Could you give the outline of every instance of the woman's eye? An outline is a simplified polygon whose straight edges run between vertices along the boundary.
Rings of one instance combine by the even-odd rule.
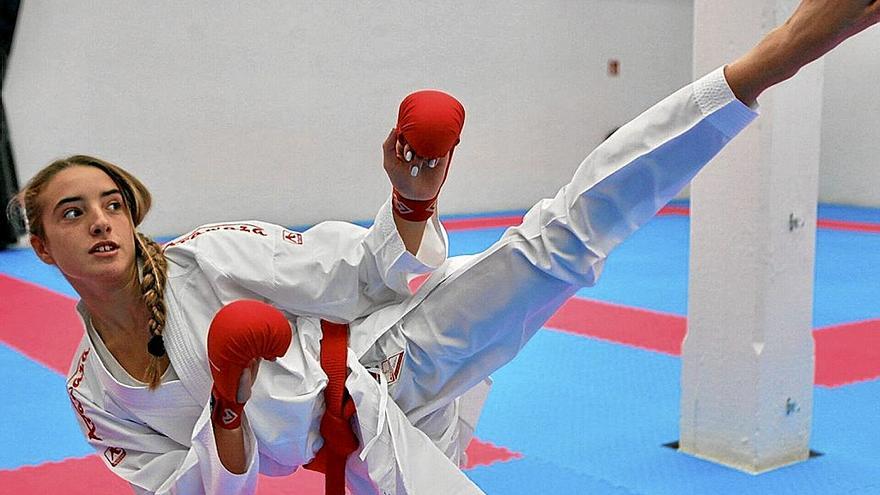
[[[63,218],[67,219],[71,219],[75,218],[80,215],[80,211],[78,209],[72,208],[71,209],[65,210],[62,214]]]
[[[112,201],[114,202],[109,203],[108,208],[111,210],[119,210],[123,207],[121,203],[117,201]]]

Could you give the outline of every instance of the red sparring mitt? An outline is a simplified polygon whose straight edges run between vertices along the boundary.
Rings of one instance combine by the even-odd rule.
[[[244,402],[238,402],[239,381],[244,371],[254,359],[260,358],[270,360],[283,356],[290,345],[292,338],[291,325],[281,312],[268,304],[251,300],[240,300],[231,303],[220,309],[214,317],[210,326],[207,339],[207,352],[214,384],[212,391],[212,422],[225,429],[233,429],[240,426]]]
[[[403,144],[407,144],[422,158],[440,158],[449,153],[448,163],[451,164],[452,156],[455,147],[460,141],[460,135],[465,121],[465,110],[461,103],[449,94],[434,90],[422,90],[409,95],[400,103],[397,126],[398,140]],[[438,196],[428,200],[415,200],[403,197],[394,189],[391,203],[400,217],[412,221],[425,221],[433,215]]]

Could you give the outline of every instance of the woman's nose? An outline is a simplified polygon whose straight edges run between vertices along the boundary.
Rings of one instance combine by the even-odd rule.
[[[102,213],[97,213],[94,219],[91,227],[91,231],[92,235],[97,235],[106,234],[110,232],[111,228],[109,221],[106,215]]]

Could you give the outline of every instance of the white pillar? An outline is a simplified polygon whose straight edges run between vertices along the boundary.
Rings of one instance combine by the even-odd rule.
[[[809,458],[814,364],[812,329],[813,274],[823,72],[820,61],[802,70],[796,77],[760,96],[760,116],[692,183],[692,195],[688,333],[683,346],[680,451],[755,474]],[[695,0],[694,66],[697,76],[736,58],[792,13],[797,2],[792,0]]]

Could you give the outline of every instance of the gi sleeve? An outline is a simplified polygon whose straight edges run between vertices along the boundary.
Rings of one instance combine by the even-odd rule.
[[[416,256],[407,251],[394,223],[389,199],[381,208],[371,228],[365,228],[345,222],[323,222],[301,233],[292,231],[276,225],[256,221],[215,224],[202,227],[168,244],[165,254],[190,256],[205,273],[222,299],[225,293],[236,294],[236,287],[242,287],[282,309],[294,314],[315,316],[338,321],[350,321],[409,295],[409,276],[433,271],[445,261],[447,254],[447,235],[436,216],[428,221],[420,249]]]
[[[248,468],[244,474],[234,474],[228,471],[220,461],[211,424],[209,408],[205,408],[194,429],[190,448],[182,445],[137,421],[117,417],[100,407],[86,396],[80,388],[69,387],[68,391],[72,405],[79,418],[79,423],[89,443],[96,451],[110,470],[127,481],[137,494],[238,495],[252,494],[256,492],[259,465],[257,459],[255,437],[246,419],[243,423]]]

